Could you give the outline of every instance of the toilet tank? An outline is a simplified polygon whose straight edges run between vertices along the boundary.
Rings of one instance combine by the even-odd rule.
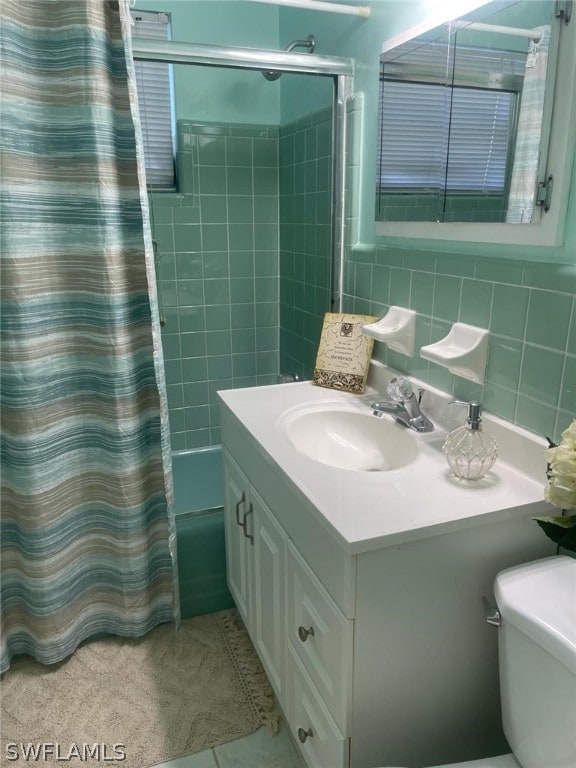
[[[543,559],[503,571],[496,577],[495,594],[501,617],[499,632],[499,662],[503,728],[511,749],[522,768],[576,768],[576,559],[558,556]]]

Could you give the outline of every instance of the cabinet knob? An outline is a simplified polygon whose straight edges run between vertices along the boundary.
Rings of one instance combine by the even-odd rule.
[[[299,638],[302,642],[306,642],[309,636],[314,636],[314,630],[312,626],[307,629],[302,626],[298,626],[298,634]]]
[[[307,729],[309,730],[304,730],[304,729],[300,727],[297,732],[298,736],[299,739],[301,743],[305,743],[308,737],[313,737],[313,733],[311,728]]]

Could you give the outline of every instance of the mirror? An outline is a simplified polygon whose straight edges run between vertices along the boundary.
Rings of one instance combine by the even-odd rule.
[[[396,45],[385,45],[381,58],[376,204],[377,222],[419,222],[501,224],[533,223],[547,206],[546,188],[538,185],[547,178],[546,166],[558,36],[563,19],[557,19],[553,0],[495,0],[475,11]]]

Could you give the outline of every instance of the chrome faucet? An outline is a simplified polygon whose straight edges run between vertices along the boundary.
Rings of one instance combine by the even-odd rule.
[[[379,417],[384,413],[391,413],[398,422],[409,428],[421,433],[434,431],[434,424],[419,410],[423,392],[421,388],[417,398],[408,379],[404,377],[396,377],[391,379],[387,387],[387,392],[393,400],[382,402],[376,402],[372,404],[373,414]]]

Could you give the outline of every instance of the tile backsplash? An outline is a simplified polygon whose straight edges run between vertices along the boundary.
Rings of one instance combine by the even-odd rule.
[[[349,252],[345,275],[345,311],[367,312],[381,316],[390,305],[404,306],[417,311],[416,349],[445,337],[454,321],[490,329],[490,346],[485,385],[481,386],[452,375],[444,368],[416,356],[409,358],[389,350],[382,344],[375,344],[375,356],[398,370],[414,376],[452,394],[459,399],[482,401],[487,410],[555,440],[576,415],[576,267],[564,264],[548,264],[375,246],[360,253]]]

